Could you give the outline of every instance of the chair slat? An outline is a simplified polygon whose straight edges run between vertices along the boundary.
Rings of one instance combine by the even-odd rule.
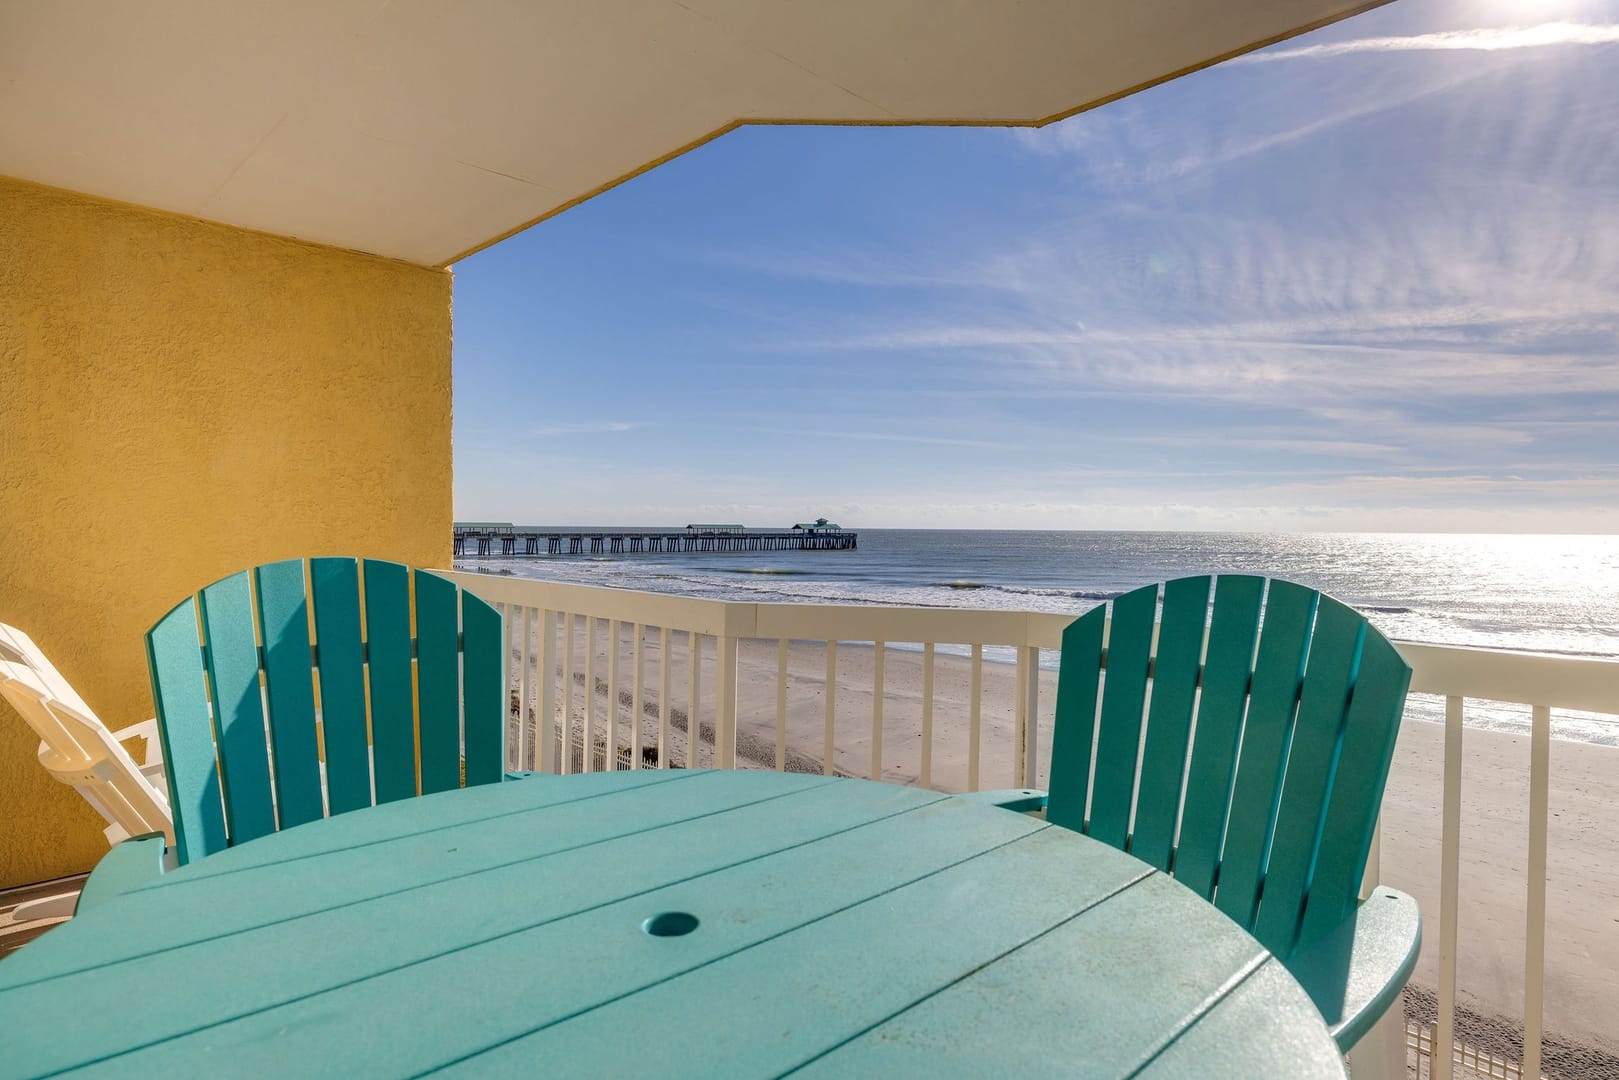
[[[460,787],[460,656],[458,642],[457,587],[452,582],[418,569],[413,573],[415,588],[421,789],[423,795]]]
[[[1293,724],[1317,593],[1286,581],[1273,581],[1267,593],[1247,715],[1243,731],[1215,896],[1215,905],[1247,929],[1252,926],[1275,814],[1281,770]]]
[[[228,847],[201,648],[198,639],[197,609],[193,599],[187,598],[163,617],[146,635],[147,656],[175,832],[177,856],[182,864]]]
[[[1063,633],[1050,765],[1047,820],[1080,833],[1084,831],[1106,614],[1106,607],[1099,605],[1067,626]]]
[[[463,682],[464,735],[467,786],[500,782],[505,776],[505,738],[507,697],[501,613],[478,597],[462,589]]]
[[[324,817],[311,666],[303,560],[290,560],[261,566],[254,573],[261,632],[265,653],[265,674],[279,823],[282,829]]]
[[[1230,802],[1237,752],[1253,665],[1265,579],[1252,575],[1222,575],[1217,579],[1201,693],[1199,697],[1189,773],[1174,864],[1175,878],[1205,898],[1212,899]]]
[[[377,560],[365,560],[363,567],[376,802],[380,804],[417,795],[416,726],[412,680],[409,578],[405,565]]]
[[[271,796],[271,782],[258,653],[251,602],[249,574],[244,571],[213,583],[202,590],[200,609],[211,687],[229,839],[232,845],[275,832],[276,824]]]
[[[1095,774],[1092,786],[1088,835],[1124,849],[1128,835],[1139,751],[1150,652],[1158,599],[1157,584],[1132,591],[1114,600],[1107,646],[1107,669],[1104,681],[1100,732],[1097,740]]]
[[[358,564],[353,558],[317,558],[310,560],[310,578],[319,656],[320,716],[325,759],[328,812],[334,815],[373,804],[360,612]]]
[[[1297,932],[1312,861],[1318,844],[1324,807],[1366,620],[1329,597],[1321,597],[1318,604],[1297,714],[1278,800],[1272,841],[1264,872],[1264,882],[1254,935],[1278,957],[1289,954]]]
[[[1368,630],[1348,712],[1332,790],[1328,800],[1315,867],[1296,949],[1309,945],[1337,927],[1354,910],[1399,729],[1403,703],[1411,677],[1411,668],[1382,634]]]
[[[1207,576],[1178,579],[1165,585],[1148,720],[1129,852],[1160,870],[1170,870],[1177,812],[1180,802],[1198,674],[1208,617],[1211,581]]]

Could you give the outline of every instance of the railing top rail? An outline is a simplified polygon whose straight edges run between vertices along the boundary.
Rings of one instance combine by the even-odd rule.
[[[751,609],[754,605],[665,594],[457,571],[438,571],[486,601],[586,614],[712,635],[753,636]]]
[[[1074,620],[1072,615],[1004,610],[789,603],[761,603],[754,606],[754,636],[764,638],[951,643],[1060,648],[1062,630]]]
[[[1604,659],[1396,640],[1395,646],[1413,667],[1411,691],[1593,712],[1619,714],[1619,661]]]
[[[476,573],[444,571],[445,575],[490,602],[581,613],[705,634],[742,638],[957,643],[1060,649],[1062,631],[1075,617],[1067,614],[982,609],[727,601]],[[1397,640],[1396,646],[1414,668],[1411,691],[1619,715],[1619,661]]]

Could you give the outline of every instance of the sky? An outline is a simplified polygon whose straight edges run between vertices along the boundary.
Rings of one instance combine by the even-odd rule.
[[[1404,0],[1043,128],[754,127],[737,130],[455,265],[455,510],[457,518],[538,524],[662,525],[714,519],[774,528],[823,515],[848,527],[1292,531],[1619,532],[1619,0]]]

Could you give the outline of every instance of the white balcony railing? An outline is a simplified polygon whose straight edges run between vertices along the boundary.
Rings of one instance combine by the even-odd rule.
[[[561,772],[624,768],[708,766],[816,770],[956,791],[1046,785],[1056,661],[1068,615],[984,610],[728,602],[458,572],[450,576],[505,611],[514,712],[513,767]],[[1612,873],[1619,838],[1576,831],[1550,845],[1553,709],[1619,725],[1619,662],[1400,642],[1414,670],[1411,700],[1368,876],[1414,894],[1424,907],[1425,941],[1406,1032],[1421,1075],[1444,1079],[1454,1073],[1519,1076],[1575,1075],[1619,1067],[1609,1008],[1619,1001],[1619,975],[1603,958],[1619,954],[1619,882]],[[1569,772],[1571,797],[1619,802],[1619,749],[1559,742],[1597,759]],[[1501,780],[1523,738],[1464,726],[1466,711],[1481,702],[1527,706],[1528,753],[1521,774]],[[1596,894],[1547,914],[1548,851],[1561,881],[1572,875]],[[1548,930],[1555,945],[1552,970],[1559,1026],[1543,1062]],[[1464,764],[1486,752],[1496,771],[1479,774],[1487,790],[1463,804]],[[1525,830],[1515,859],[1502,858],[1500,813]],[[1481,852],[1463,860],[1463,833],[1482,835]],[[1475,806],[1489,806],[1490,821],[1469,821]],[[1501,917],[1515,907],[1522,938]],[[1503,956],[1522,956],[1520,981]]]

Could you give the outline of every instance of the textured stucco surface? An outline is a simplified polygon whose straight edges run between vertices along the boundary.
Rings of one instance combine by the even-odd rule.
[[[268,560],[320,553],[386,557],[418,565],[448,565],[451,521],[451,281],[449,273],[157,213],[0,178],[0,620],[25,629],[114,730],[152,715],[142,643],[143,631],[188,591],[230,572]],[[0,887],[85,870],[106,850],[99,818],[74,791],[49,779],[36,762],[37,738],[0,702]]]

